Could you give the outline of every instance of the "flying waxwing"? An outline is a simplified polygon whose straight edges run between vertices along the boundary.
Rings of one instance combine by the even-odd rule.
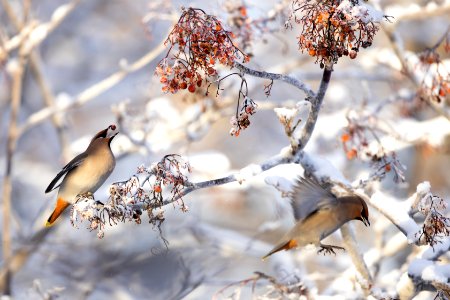
[[[116,125],[110,125],[109,127],[97,133],[91,140],[89,145],[85,151],[74,158],[61,170],[51,182],[45,191],[46,194],[59,186],[57,198],[56,207],[46,222],[46,226],[51,226],[55,221],[68,206],[75,203],[78,195],[89,194],[93,194],[102,185],[112,172],[115,166],[115,158],[110,147],[111,142],[118,132]],[[60,184],[56,184],[63,178]]]
[[[263,259],[279,251],[304,246],[311,244],[321,247],[320,251],[334,252],[333,248],[344,250],[342,247],[322,244],[320,241],[338,229],[345,223],[352,220],[361,220],[366,226],[370,226],[368,209],[367,205],[363,199],[355,194],[337,197],[312,180],[299,177],[294,188],[293,194],[291,199],[296,223],[292,229],[287,232],[279,242]]]

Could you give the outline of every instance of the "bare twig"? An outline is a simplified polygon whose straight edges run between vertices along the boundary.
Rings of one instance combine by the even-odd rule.
[[[29,53],[37,46],[46,39],[49,34],[60,25],[63,20],[74,10],[79,1],[80,0],[74,0],[68,4],[64,4],[55,9],[50,21],[45,23],[40,24],[32,28],[31,32],[28,34],[26,39],[22,39],[22,51],[27,54]],[[20,30],[24,25],[16,16],[10,4],[7,0],[2,0],[2,4],[10,20],[15,28],[20,31]],[[25,9],[26,10],[30,7],[26,5]],[[25,11],[25,17],[27,14]],[[0,58],[2,55],[0,52]]]
[[[116,72],[99,82],[88,88],[73,98],[73,100],[57,107],[50,107],[44,108],[30,115],[24,123],[19,129],[18,133],[21,135],[27,130],[40,123],[57,113],[63,112],[69,109],[81,106],[113,87],[130,74],[139,70],[147,65],[165,50],[164,42],[161,42],[158,46],[143,56],[132,64]]]
[[[433,17],[439,16],[443,16],[447,15],[450,11],[450,1],[442,1],[441,5],[436,4],[434,5],[427,5],[431,4],[428,0],[426,5],[421,7],[414,3],[410,3],[409,5],[402,6],[401,10],[395,10],[395,19],[397,22],[392,23],[394,26],[400,24],[398,21],[412,20],[418,20],[429,19]],[[389,7],[387,9],[389,12]]]
[[[402,66],[402,70],[407,78],[418,88],[422,85],[420,79],[415,75],[414,70],[407,62],[405,55],[405,51],[403,48],[403,42],[399,34],[395,30],[394,28],[390,28],[386,26],[384,28],[387,35],[392,45],[394,51],[400,61]],[[433,101],[426,99],[426,103],[434,110],[449,120],[450,120],[450,113],[446,109],[437,104]],[[447,28],[446,35],[448,31]]]
[[[53,231],[53,227],[49,228],[43,228],[33,234],[30,238],[26,238],[25,244],[18,249],[14,251],[14,252],[7,261],[4,261],[4,265],[0,271],[0,290],[4,291],[6,286],[5,284],[9,282],[9,278],[11,274],[17,273],[28,260],[32,254],[36,253],[38,249],[49,233]]]
[[[22,89],[24,69],[27,61],[27,56],[26,58],[20,50],[18,60],[14,67],[12,75],[13,79],[11,95],[11,106],[8,135],[6,146],[6,161],[5,174],[3,184],[3,228],[2,230],[3,258],[6,263],[10,260],[12,248],[11,243],[11,230],[10,226],[11,218],[11,205],[12,183],[13,158],[17,145],[18,135],[17,120],[20,108],[22,95]],[[3,287],[3,293],[7,295],[11,295],[11,273],[7,266],[6,268],[4,282],[0,283]]]
[[[49,106],[55,106],[55,98],[46,79],[43,74],[39,65],[38,55],[31,51],[29,60],[32,72],[37,82],[40,89],[46,105]],[[47,24],[47,35],[57,28],[63,21],[75,8],[79,1],[80,0],[76,0],[69,4],[65,4],[58,7],[53,14],[52,20]],[[68,138],[64,132],[64,127],[62,119],[58,116],[54,114],[52,121],[57,131],[64,158],[68,162],[69,156]],[[8,14],[8,16],[11,21],[20,35],[28,26],[20,21],[14,13],[8,2],[2,4],[8,9],[5,9]]]
[[[273,80],[279,80],[289,84],[303,91],[307,96],[312,98],[316,96],[313,90],[309,87],[303,82],[291,76],[280,74],[261,71],[257,71],[249,68],[237,62],[233,65],[242,72],[249,75],[256,77],[268,79]]]

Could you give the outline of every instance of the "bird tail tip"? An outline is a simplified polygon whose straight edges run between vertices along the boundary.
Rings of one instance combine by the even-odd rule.
[[[54,210],[48,219],[45,225],[45,227],[49,227],[53,225],[56,220],[62,213],[70,204],[70,203],[64,200],[62,199],[64,198],[58,198],[55,209]]]
[[[294,239],[292,239],[288,241],[279,245],[272,249],[269,253],[262,257],[262,259],[263,261],[273,254],[282,250],[289,250],[289,249],[297,247],[298,245],[297,241]]]

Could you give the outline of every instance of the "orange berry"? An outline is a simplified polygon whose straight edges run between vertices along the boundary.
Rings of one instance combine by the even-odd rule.
[[[247,16],[247,11],[245,6],[241,6],[239,9],[241,15],[245,17]]]
[[[344,143],[349,141],[350,139],[350,135],[346,133],[344,133],[341,137],[341,141]]]
[[[391,165],[390,164],[386,164],[385,167],[386,172],[390,172],[391,170]]]
[[[156,185],[155,187],[154,185],[154,191],[157,193],[161,193],[162,191],[161,186],[160,185]]]
[[[195,85],[191,84],[188,88],[189,92],[194,93],[196,89]]]
[[[348,151],[347,152],[346,154],[348,159],[350,160],[356,157],[357,153],[356,149],[352,148],[354,149],[352,149]]]

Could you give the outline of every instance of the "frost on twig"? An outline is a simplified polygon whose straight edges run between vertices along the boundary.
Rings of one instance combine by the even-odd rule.
[[[381,141],[381,135],[394,135],[395,131],[390,128],[384,120],[378,116],[379,110],[374,112],[351,110],[346,114],[347,125],[344,129],[341,138],[342,145],[348,159],[351,160],[356,158],[369,163],[373,170],[368,179],[361,181],[360,186],[364,186],[371,181],[380,181],[385,178],[388,173],[393,173],[393,180],[397,183],[406,181],[404,172],[406,168],[399,160],[395,151],[386,148]]]
[[[443,238],[450,236],[450,218],[446,217],[445,213],[447,206],[446,200],[434,195],[430,191],[431,186],[428,181],[418,185],[416,194],[419,201],[415,202],[413,208],[417,209],[420,214],[425,218],[421,230],[416,235],[419,240],[424,240],[425,243],[429,245],[434,249],[434,246],[438,243],[440,243]]]
[[[297,103],[296,108],[285,108],[283,107],[279,108],[275,108],[274,110],[281,124],[284,126],[285,132],[290,141],[292,147],[295,148],[297,142],[302,136],[302,129],[304,122],[302,124],[302,117],[308,115],[311,108],[311,103],[307,101],[301,101]],[[304,112],[309,111],[306,113]]]
[[[232,283],[219,290],[213,297],[214,300],[225,299],[243,299],[242,295],[242,288],[250,284],[252,289],[253,299],[307,299],[309,292],[300,279],[301,278],[295,278],[292,282],[286,283],[280,283],[277,279],[262,272],[256,271],[252,277]],[[265,283],[265,288],[261,295],[259,292],[257,296],[255,289],[257,285],[261,285]],[[236,288],[229,295],[225,292],[233,287]]]
[[[191,171],[189,163],[176,154],[171,154],[163,157],[161,161],[152,165],[148,168],[142,166],[138,168],[137,173],[125,181],[115,183],[111,185],[109,191],[110,195],[108,200],[105,204],[94,200],[92,194],[86,195],[80,195],[77,203],[73,205],[71,217],[72,224],[76,227],[78,223],[84,220],[89,221],[89,230],[98,230],[97,234],[100,239],[105,235],[105,225],[113,226],[123,222],[134,222],[139,225],[142,221],[141,216],[143,212],[147,212],[149,219],[149,223],[159,228],[165,220],[163,206],[169,203],[173,203],[177,201],[182,211],[186,211],[189,209],[182,200],[183,192],[183,188],[190,185],[186,174]],[[169,200],[163,200],[166,194]]]
[[[418,185],[417,192],[406,201],[400,202],[379,191],[373,194],[367,201],[384,215],[407,237],[410,244],[423,245],[428,245],[433,247],[445,237],[450,236],[450,220],[445,214],[447,204],[445,200],[430,193],[430,184],[426,182]],[[417,213],[420,213],[424,219],[423,224],[419,224],[411,217]]]

